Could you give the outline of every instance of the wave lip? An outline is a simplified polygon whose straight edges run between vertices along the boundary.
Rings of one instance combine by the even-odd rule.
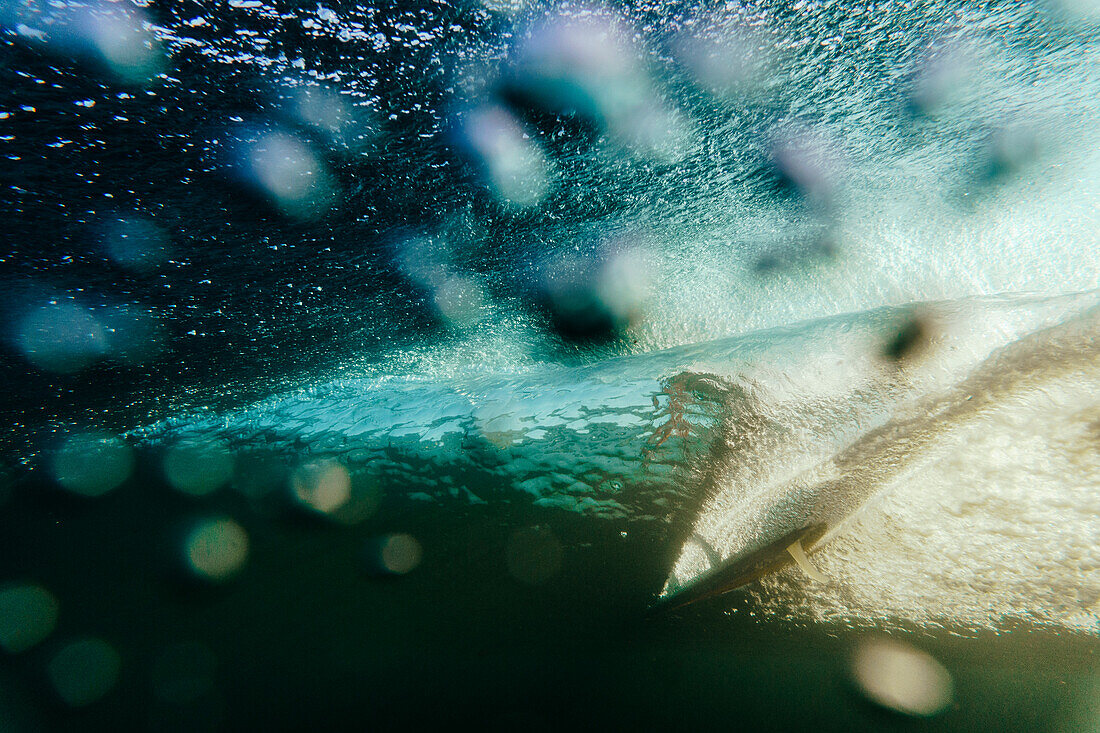
[[[998,609],[1037,603],[1043,616],[1088,624],[1097,618],[1100,517],[1094,490],[1100,478],[1100,405],[1097,313],[1100,291],[1054,297],[1003,296],[879,309],[571,368],[548,365],[521,373],[445,378],[418,376],[339,380],[222,415],[181,416],[130,433],[132,438],[154,446],[202,439],[240,452],[263,451],[279,455],[290,474],[302,462],[334,460],[396,499],[528,505],[535,511],[571,511],[596,519],[665,523],[670,536],[669,575],[656,603],[669,608],[761,580],[768,592],[816,618],[898,616],[931,619],[933,612],[919,584],[957,601],[979,623],[982,593],[996,592]],[[807,596],[782,573],[795,540],[845,592]],[[969,542],[996,545],[979,559],[959,554]],[[1042,573],[1055,576],[1040,593],[1027,583]],[[970,577],[965,567],[985,567],[986,577]]]

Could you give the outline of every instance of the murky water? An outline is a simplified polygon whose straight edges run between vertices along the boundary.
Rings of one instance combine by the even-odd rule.
[[[920,725],[961,730],[1088,730],[1096,727],[1100,522],[1096,292],[1100,284],[1100,9],[1086,0],[1015,3],[558,3],[475,0],[393,4],[0,0],[0,191],[5,441],[0,574],[0,719],[15,730],[54,727],[301,728],[474,720],[506,725],[879,729]],[[680,601],[736,586],[769,566],[787,566],[724,594],[654,612],[661,594]],[[810,574],[790,565],[791,540],[809,553]]]

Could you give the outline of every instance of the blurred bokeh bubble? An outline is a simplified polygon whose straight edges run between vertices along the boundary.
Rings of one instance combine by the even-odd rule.
[[[100,227],[99,238],[104,251],[111,260],[122,267],[135,272],[144,273],[155,269],[166,261],[170,254],[170,239],[167,232],[147,217],[135,215],[120,217],[105,221]]]
[[[247,560],[249,549],[249,536],[240,524],[228,517],[211,517],[195,521],[183,538],[182,557],[185,567],[194,579],[216,583],[227,581],[239,573]]]
[[[517,48],[506,84],[508,96],[559,115],[576,115],[607,131],[617,143],[637,155],[667,163],[683,158],[693,142],[692,124],[672,106],[667,105],[649,71],[642,62],[643,52],[638,43],[639,35],[624,18],[604,8],[572,9],[567,13],[563,6],[532,25]]]
[[[371,114],[363,107],[355,103],[354,98],[331,87],[315,83],[303,82],[296,86],[289,86],[282,89],[279,95],[283,100],[286,113],[299,124],[313,131],[332,149],[343,150],[353,154],[366,155],[372,153],[377,132],[377,124],[373,122]]]
[[[481,284],[474,277],[458,274],[453,274],[434,281],[432,299],[438,314],[447,325],[456,328],[464,328],[476,325],[484,319],[488,302],[488,296]]]
[[[517,58],[515,83],[520,91],[554,111],[579,114],[602,123],[611,123],[644,102],[643,81],[636,68],[637,58],[630,47],[628,29],[619,17],[607,11],[595,10],[588,13],[552,13],[535,25],[524,39]]]
[[[441,237],[418,235],[397,238],[392,245],[394,264],[398,270],[416,285],[428,289],[436,282],[446,277],[447,272],[450,268],[451,255],[449,242]]]
[[[979,149],[973,173],[974,179],[980,183],[1000,183],[1020,172],[1022,168],[1038,156],[1041,149],[1041,140],[1039,134],[1027,123],[1015,122],[993,128],[982,142]]]
[[[459,146],[477,167],[493,194],[503,203],[522,208],[538,205],[551,189],[552,173],[550,162],[538,143],[523,127],[521,122],[509,111],[500,105],[486,104],[467,111],[458,117],[455,136]]]
[[[888,360],[894,362],[915,361],[924,356],[933,345],[937,330],[935,319],[929,313],[917,308],[906,310],[891,322],[883,335],[882,355]]]
[[[404,575],[410,573],[420,564],[422,557],[422,548],[418,540],[410,534],[402,533],[394,533],[375,538],[367,542],[364,552],[365,568],[373,575]]]
[[[862,641],[856,648],[852,660],[852,678],[858,690],[870,701],[884,708],[912,717],[931,717],[946,711],[954,699],[953,681],[949,672],[931,655],[904,642],[892,639],[879,638]]]
[[[1100,29],[1100,0],[1046,0],[1051,8],[1063,18],[1072,23],[1079,24],[1087,28]]]
[[[244,134],[235,147],[236,170],[245,183],[264,196],[281,212],[295,219],[309,220],[320,216],[329,210],[334,200],[336,183],[327,165],[306,140],[285,130],[272,129]]]
[[[752,272],[760,277],[782,273],[794,275],[811,271],[816,267],[836,263],[841,253],[841,246],[838,236],[826,227],[817,230],[797,234],[789,240],[774,245],[770,243],[763,247],[752,263]]]
[[[52,301],[48,304],[31,309],[18,323],[15,338],[18,349],[31,364],[43,371],[64,374],[74,373],[90,366],[108,353],[108,336],[102,323],[91,310],[73,302]]]
[[[82,707],[98,701],[109,693],[118,681],[122,661],[120,655],[112,645],[102,639],[94,637],[85,637],[70,642],[58,650],[47,663],[48,677],[58,697],[65,703],[73,707]]]
[[[394,265],[420,292],[432,317],[452,328],[466,328],[477,325],[484,319],[489,305],[489,298],[478,276],[464,271],[454,266],[450,241],[440,236],[414,235],[397,239],[392,246]]]
[[[931,45],[918,62],[914,71],[909,91],[908,103],[910,111],[919,116],[934,116],[946,108],[967,98],[974,90],[978,82],[979,51],[976,46],[953,40],[943,40]]]
[[[87,432],[70,435],[54,453],[50,466],[53,477],[61,487],[74,494],[87,497],[98,497],[116,488],[128,479],[134,467],[134,451],[120,438],[103,432]]]
[[[775,64],[774,48],[762,30],[724,14],[700,12],[686,20],[682,27],[672,38],[671,47],[674,58],[689,75],[695,84],[718,98],[741,104],[756,97],[767,82]]]
[[[57,623],[60,605],[56,597],[42,586],[34,584],[6,584],[0,588],[0,646],[8,653],[20,653],[37,645],[52,633]]]
[[[646,258],[639,249],[613,245],[593,252],[565,252],[545,258],[532,275],[533,296],[536,303],[546,310],[554,330],[566,339],[580,341],[609,339],[619,336],[643,317],[650,286],[650,275]]]
[[[303,464],[294,471],[290,478],[290,486],[293,496],[303,508],[324,515],[333,515],[351,499],[351,477],[346,467],[337,461],[322,460]]]
[[[196,496],[206,495],[226,484],[233,474],[233,456],[223,442],[213,439],[209,440],[195,439],[180,442],[168,448],[165,454],[163,466],[165,475],[169,483],[180,492]]]
[[[93,0],[87,3],[44,2],[40,0],[0,0],[0,25],[13,29],[19,37],[31,43],[40,44],[53,53],[93,62],[117,80],[129,84],[148,84],[167,64],[166,52],[154,32],[145,11],[136,3]]]
[[[832,204],[843,172],[843,163],[839,144],[823,130],[807,127],[779,130],[772,141],[771,158],[779,177],[789,189],[809,204],[826,209]]]
[[[617,130],[628,148],[639,152],[656,163],[669,164],[676,163],[690,154],[698,142],[695,124],[688,115],[675,107],[664,103],[657,99],[653,103],[638,110],[624,119]]]

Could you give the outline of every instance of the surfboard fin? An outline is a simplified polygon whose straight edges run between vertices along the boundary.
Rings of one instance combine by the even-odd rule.
[[[816,581],[824,583],[828,581],[828,578],[814,567],[810,562],[801,545],[801,540],[797,540],[786,548],[787,552],[791,555],[797,565],[811,578]]]

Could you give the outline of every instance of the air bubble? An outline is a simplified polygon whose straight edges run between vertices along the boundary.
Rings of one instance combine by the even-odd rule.
[[[41,586],[29,584],[19,584],[0,587],[0,646],[9,653],[20,653],[37,645],[52,633],[57,623],[59,611],[59,602],[53,594]]]
[[[774,65],[773,50],[765,37],[758,31],[748,26],[732,25],[724,18],[703,16],[689,29],[685,29],[674,37],[672,45],[674,57],[700,87],[719,97],[740,102],[746,97],[753,97],[765,83]]]
[[[376,133],[366,112],[352,104],[351,97],[340,94],[337,90],[324,86],[304,85],[284,90],[287,111],[295,120],[317,132],[330,146],[359,154],[370,152]]]
[[[460,143],[481,170],[491,189],[502,202],[523,208],[541,203],[549,191],[551,182],[549,162],[539,145],[528,135],[512,113],[497,105],[485,105],[469,111],[461,117],[458,126]]]
[[[609,339],[618,336],[641,319],[651,283],[646,260],[639,251],[632,248],[609,248],[594,254],[568,254],[546,259],[533,276],[535,289],[534,300],[547,311],[554,329],[566,339],[580,341]]]
[[[868,700],[890,710],[914,717],[931,717],[943,712],[950,706],[953,696],[953,685],[950,673],[930,655],[900,641],[882,639],[863,642],[856,650],[852,663],[853,679],[857,687]]]
[[[419,565],[422,557],[422,549],[420,544],[412,535],[401,533],[384,536],[368,543],[366,554],[367,569],[373,572],[385,575],[404,575],[409,573]]]
[[[55,53],[86,59],[96,62],[120,81],[132,84],[149,83],[165,65],[165,53],[144,12],[133,5],[94,0],[86,5],[52,3],[49,11],[44,12],[39,4],[6,2],[0,3],[0,25],[16,29],[22,37],[42,44]]]
[[[240,172],[247,182],[264,195],[282,212],[294,218],[309,219],[323,214],[332,205],[335,183],[326,164],[320,159],[306,142],[287,132],[271,131],[259,135],[256,139],[243,141],[238,147],[238,162]]]
[[[89,309],[70,303],[55,303],[37,308],[26,315],[18,327],[16,334],[17,346],[26,359],[36,367],[44,371],[65,374],[74,373],[90,366],[108,352],[107,334],[102,324]]]
[[[534,26],[519,46],[512,75],[508,81],[508,95],[557,114],[578,115],[606,129],[618,144],[639,155],[667,163],[681,159],[693,142],[692,126],[674,110],[665,106],[652,79],[638,61],[639,51],[634,42],[636,35],[623,18],[600,8],[573,14],[555,13]]]
[[[303,507],[315,512],[326,515],[333,514],[348,502],[351,495],[351,479],[348,470],[336,461],[321,461],[302,465],[292,475],[290,481],[293,495]]]
[[[121,666],[121,659],[117,651],[107,642],[99,638],[89,637],[71,642],[55,654],[47,665],[48,676],[56,692],[63,702],[74,707],[81,707],[93,703],[107,695],[117,683]]]
[[[185,537],[183,547],[183,556],[188,569],[198,579],[213,582],[222,582],[228,580],[237,574],[246,562],[249,549],[248,535],[242,526],[230,518],[221,517],[202,520],[195,525]]]
[[[88,497],[100,497],[125,482],[132,472],[134,464],[133,451],[119,438],[103,433],[92,432],[73,435],[69,437],[52,458],[51,469],[55,480],[65,489],[75,494]]]

